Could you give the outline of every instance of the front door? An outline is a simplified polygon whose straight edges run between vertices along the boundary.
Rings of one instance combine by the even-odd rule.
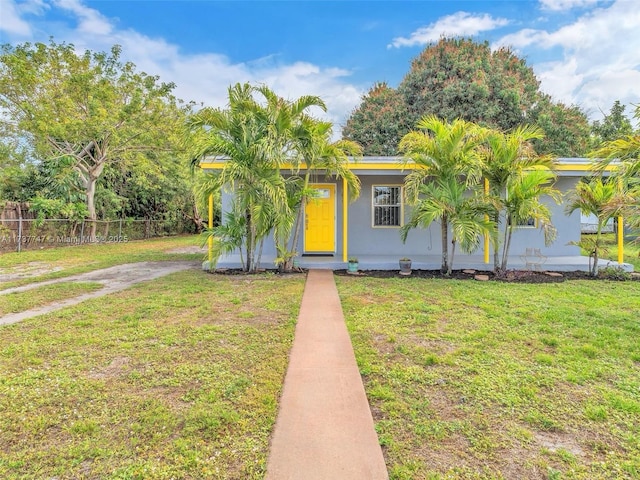
[[[306,203],[305,210],[305,225],[304,248],[305,253],[335,253],[335,185],[329,184],[322,185],[311,185],[317,192],[317,196]]]

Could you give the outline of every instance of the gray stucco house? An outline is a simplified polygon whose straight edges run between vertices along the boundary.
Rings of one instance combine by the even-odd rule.
[[[397,269],[399,257],[412,258],[414,269],[436,269],[440,268],[441,250],[440,224],[433,224],[429,229],[413,229],[404,244],[401,240],[399,230],[409,215],[409,207],[403,202],[403,183],[408,170],[403,168],[403,160],[399,157],[365,157],[349,166],[361,181],[361,194],[354,202],[349,198],[345,181],[323,175],[315,179],[313,185],[318,191],[318,198],[305,207],[305,220],[301,237],[298,243],[299,265],[306,268],[344,268],[349,257],[358,257],[361,269]],[[540,249],[546,258],[543,268],[551,270],[587,270],[589,258],[581,256],[579,247],[570,243],[580,241],[581,229],[581,216],[580,211],[565,215],[564,205],[558,205],[549,199],[548,203],[552,212],[552,221],[557,230],[557,237],[553,244],[546,246],[542,232],[534,225],[520,225],[513,235],[509,268],[522,268],[525,262],[521,257],[528,248]],[[581,178],[590,174],[591,159],[581,158],[559,158],[555,170],[557,177],[556,188],[563,192],[571,190]],[[492,269],[493,259],[489,260],[489,246],[485,245],[471,255],[456,254],[454,268]],[[272,239],[265,241],[261,264],[266,267],[272,266],[277,253]],[[220,259],[218,267],[239,267],[239,256],[231,255]],[[201,162],[201,169],[212,171],[222,169],[224,161]],[[230,194],[222,194],[222,211],[229,209],[231,202]],[[625,269],[633,269],[630,265],[624,264]]]

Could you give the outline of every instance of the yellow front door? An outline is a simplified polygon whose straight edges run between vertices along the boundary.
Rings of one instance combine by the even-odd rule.
[[[313,185],[312,188],[316,189],[318,195],[314,198],[309,200],[305,208],[305,225],[304,248],[305,252],[316,253],[331,253],[335,252],[335,185],[328,184],[326,185]]]

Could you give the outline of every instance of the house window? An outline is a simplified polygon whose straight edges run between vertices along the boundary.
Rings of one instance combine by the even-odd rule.
[[[516,228],[537,228],[537,222],[533,217],[529,217],[529,218],[519,221],[516,224]],[[511,225],[511,221],[509,217],[508,224]]]
[[[536,228],[537,224],[536,220],[534,218],[530,217],[522,221],[517,222],[517,227],[530,228]]]
[[[372,201],[373,223],[373,227],[398,227],[402,225],[402,186],[374,185],[372,193]]]

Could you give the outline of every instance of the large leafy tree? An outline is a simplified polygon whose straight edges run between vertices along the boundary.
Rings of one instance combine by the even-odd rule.
[[[558,157],[580,157],[588,153],[590,142],[590,128],[587,117],[577,105],[568,106],[560,102],[554,102],[549,95],[541,94],[537,103],[528,113],[528,123],[535,124],[545,133],[543,138],[533,140],[533,144],[537,153],[551,155]]]
[[[540,153],[550,153],[567,156],[584,154],[588,150],[589,128],[587,118],[579,108],[555,103],[539,90],[539,82],[525,61],[506,48],[491,51],[488,42],[477,43],[469,39],[444,38],[426,47],[413,61],[410,69],[396,90],[383,85],[374,86],[348,119],[344,136],[360,143],[368,155],[386,155],[394,152],[393,148],[418,120],[425,115],[435,115],[448,121],[459,118],[488,127],[506,131],[519,125],[535,123],[539,120],[546,137],[535,144]]]
[[[479,147],[487,132],[473,123],[460,119],[449,122],[433,116],[426,116],[417,123],[417,129],[405,135],[400,144],[400,150],[405,156],[407,163],[411,162],[412,170],[405,178],[405,193],[408,203],[418,207],[422,212],[435,212],[435,216],[430,213],[414,217],[403,232],[404,240],[410,228],[423,226],[437,219],[441,223],[442,253],[442,261],[441,268],[443,272],[451,272],[448,249],[449,245],[450,209],[443,206],[448,202],[445,197],[455,197],[449,187],[452,183],[460,183],[468,187],[477,186],[481,173]],[[442,202],[430,204],[427,194],[442,194]],[[454,240],[466,237],[458,232],[454,236]],[[423,185],[435,184],[426,191]]]
[[[624,112],[626,107],[616,100],[612,106],[609,113],[604,115],[604,119],[594,121],[591,128],[595,145],[598,145],[603,142],[608,142],[623,138],[633,134],[633,128],[629,119]]]
[[[95,202],[96,186],[107,165],[134,161],[143,152],[176,150],[176,140],[184,121],[185,108],[172,94],[173,84],[160,82],[158,78],[136,70],[134,64],[120,61],[121,48],[115,45],[109,53],[94,53],[89,51],[79,54],[72,44],[57,44],[52,41],[48,44],[2,45],[0,59],[0,107],[3,112],[2,121],[11,123],[12,128],[22,135],[23,140],[30,142],[37,156],[44,161],[65,166],[71,163],[84,189],[89,218],[93,220],[97,219]],[[95,221],[90,235],[95,236]]]
[[[524,115],[536,101],[539,84],[531,68],[521,59],[505,48],[492,51],[488,42],[477,43],[469,39],[444,38],[429,46],[413,60],[411,68],[398,88],[406,103],[411,120],[416,120],[429,112],[449,121],[457,118],[505,130],[515,127],[524,121]]]
[[[385,83],[376,83],[362,99],[361,103],[352,113],[343,129],[343,138],[356,141],[363,146],[363,155],[381,155],[390,156],[397,155],[399,139],[410,130],[411,126],[415,124],[410,121],[404,100],[398,91],[390,87]]]

